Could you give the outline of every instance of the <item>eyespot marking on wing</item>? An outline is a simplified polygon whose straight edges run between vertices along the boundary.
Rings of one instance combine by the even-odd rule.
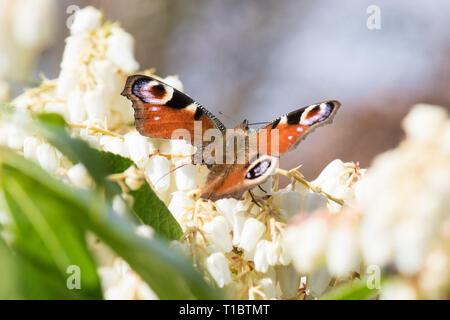
[[[267,159],[265,159],[256,165],[247,172],[245,178],[248,179],[254,179],[259,177],[263,175],[271,165],[271,161]]]
[[[336,105],[332,102],[326,102],[328,103],[323,103],[311,106],[304,110],[304,111],[301,115],[300,119],[299,124],[307,126],[311,126],[315,124],[323,121],[327,119],[333,111]]]
[[[172,99],[174,90],[172,88],[154,80],[149,80],[142,78],[144,79],[139,79],[133,84],[132,89],[133,94],[144,102],[147,103],[161,105],[166,103]]]

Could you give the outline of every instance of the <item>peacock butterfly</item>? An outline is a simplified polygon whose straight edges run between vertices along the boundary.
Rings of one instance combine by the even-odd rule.
[[[268,179],[278,166],[279,156],[293,148],[309,133],[318,126],[331,122],[340,105],[338,101],[333,100],[315,104],[295,110],[273,121],[257,130],[250,130],[246,120],[235,128],[228,129],[211,113],[185,94],[170,86],[152,77],[141,75],[128,76],[122,95],[130,100],[134,109],[135,125],[140,134],[153,138],[176,139],[185,139],[196,147],[196,151],[192,158],[193,163],[206,164],[210,170],[201,194],[202,198],[214,201],[223,198],[231,198],[240,199],[246,191],[261,184]]]

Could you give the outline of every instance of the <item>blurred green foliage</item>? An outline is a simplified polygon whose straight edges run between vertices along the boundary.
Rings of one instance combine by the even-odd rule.
[[[96,265],[86,244],[86,232],[91,231],[129,264],[161,299],[213,299],[222,297],[218,289],[206,283],[203,276],[184,255],[169,246],[168,239],[177,239],[182,235],[181,228],[147,183],[134,193],[135,201],[129,215],[125,217],[114,212],[111,205],[112,197],[121,192],[120,186],[106,178],[112,173],[121,172],[133,164],[129,159],[93,149],[85,141],[71,138],[62,117],[53,113],[39,116],[34,130],[61,151],[72,163],[83,163],[95,182],[95,188],[88,190],[74,188],[51,176],[37,165],[8,148],[0,147],[0,193],[3,204],[12,219],[12,225],[2,232],[10,233],[11,241],[0,243],[0,298],[9,299],[23,298],[28,299],[101,299],[102,295]],[[81,273],[81,288],[69,290],[66,283],[70,274],[67,268],[72,265],[79,266]],[[148,224],[157,232],[153,238],[144,238],[135,233],[135,225],[141,222]],[[133,219],[133,213],[139,217]]]

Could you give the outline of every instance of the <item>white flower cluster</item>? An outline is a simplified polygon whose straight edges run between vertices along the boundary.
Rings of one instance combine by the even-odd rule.
[[[41,51],[50,45],[54,37],[56,9],[56,0],[0,0],[0,79],[19,81],[27,80],[36,58]]]
[[[342,205],[333,203],[329,198],[337,196],[350,199],[355,197],[353,189],[354,183],[359,180],[361,173],[355,165],[336,160],[329,165],[315,181],[308,186],[300,182],[292,183],[279,191],[277,187],[272,188],[272,180],[261,186],[264,191],[253,190],[260,202],[256,203],[248,194],[244,200],[226,199],[219,200],[214,203],[195,198],[191,192],[175,192],[168,207],[185,231],[185,237],[182,241],[182,248],[198,265],[203,265],[220,287],[225,287],[237,297],[254,299],[297,298],[305,292],[310,293],[316,288],[306,288],[306,278],[301,279],[301,275],[305,275],[314,270],[313,266],[307,269],[301,268],[299,273],[293,266],[304,264],[314,264],[313,247],[320,247],[321,243],[316,243],[319,237],[316,232],[327,232],[327,229],[319,230],[312,225],[299,232],[284,228],[286,224],[293,216],[305,216],[314,211],[322,209],[328,212],[327,206],[336,213],[341,211]],[[341,266],[346,262],[336,261],[341,264],[333,267],[339,270],[343,268],[359,270],[357,262],[350,262],[351,266]],[[298,250],[302,245],[305,251],[302,255]],[[328,198],[322,193],[323,188],[327,190]],[[330,282],[329,278],[324,287]],[[339,256],[333,260],[339,260]]]
[[[450,122],[446,110],[440,107],[425,105],[416,105],[403,121],[403,127],[406,133],[406,139],[396,148],[377,156],[373,164],[359,181],[349,181],[354,187],[348,190],[342,182],[334,191],[327,187],[334,184],[332,176],[317,179],[311,183],[322,180],[322,189],[337,197],[345,199],[350,206],[338,215],[332,215],[325,211],[319,211],[309,216],[298,216],[286,229],[288,246],[293,257],[294,265],[301,274],[311,273],[310,279],[320,278],[317,288],[312,288],[312,292],[319,296],[325,290],[332,279],[340,279],[364,272],[363,266],[375,266],[381,270],[395,269],[393,279],[385,285],[380,298],[392,299],[397,298],[448,298],[450,287],[450,202]],[[320,176],[336,171],[335,177],[339,177],[339,166],[332,162]]]
[[[151,139],[141,136],[132,125],[132,107],[120,95],[127,75],[139,68],[133,56],[133,38],[117,25],[104,21],[100,12],[90,6],[77,12],[65,50],[59,79],[45,80],[41,86],[27,91],[14,101],[16,112],[11,120],[0,122],[0,144],[7,145],[37,162],[52,174],[79,188],[92,187],[92,180],[82,164],[72,164],[57,150],[44,141],[25,132],[29,112],[58,112],[66,118],[72,135],[84,139],[93,147],[131,158],[136,164],[117,176],[124,193],[113,200],[113,208],[119,213],[125,213],[126,204],[134,201],[127,191],[138,189],[144,179],[150,182],[157,195],[163,200],[184,231],[183,238],[171,243],[192,259],[195,265],[204,269],[208,279],[228,291],[230,297],[242,299],[298,299],[319,297],[336,283],[351,279],[363,272],[362,266],[375,264],[381,267],[394,263],[400,276],[383,290],[382,297],[446,297],[450,287],[449,258],[450,236],[449,207],[449,121],[443,109],[419,105],[403,122],[408,137],[399,147],[378,157],[367,174],[356,164],[333,160],[313,182],[306,181],[297,170],[278,170],[271,180],[253,190],[254,198],[247,193],[243,200],[225,199],[214,202],[198,199],[199,190],[204,184],[208,168],[189,164],[193,147],[183,141]],[[105,297],[115,299],[158,298],[125,262],[90,237],[91,247],[97,259]],[[163,80],[182,91],[182,84],[174,75]],[[278,186],[279,175],[290,177],[291,183],[281,190]],[[144,236],[152,236],[152,228],[140,227],[135,232]],[[416,277],[418,281],[406,282],[403,275]]]
[[[393,263],[398,272],[406,276],[416,278],[416,298],[438,298],[449,297],[450,283],[450,136],[450,120],[445,109],[436,106],[416,105],[403,121],[403,128],[406,133],[406,139],[395,149],[386,152],[378,156],[362,181],[358,195],[358,200],[364,213],[361,223],[361,243],[364,257],[367,263],[383,266]]]

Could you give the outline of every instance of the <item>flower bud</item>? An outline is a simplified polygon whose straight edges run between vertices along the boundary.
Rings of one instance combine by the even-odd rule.
[[[131,190],[135,190],[139,189],[142,185],[144,181],[144,178],[142,173],[133,166],[130,166],[124,173],[126,177],[125,182],[127,185]]]
[[[209,256],[206,260],[206,268],[213,278],[217,283],[220,288],[224,287],[227,284],[231,282],[231,274],[228,265],[228,263],[223,253],[217,252]]]
[[[275,206],[279,209],[281,215],[285,220],[289,220],[293,216],[298,213],[302,210],[302,200],[301,196],[298,192],[292,191],[286,191],[282,190],[273,195],[273,202]]]
[[[41,143],[37,148],[37,158],[40,165],[43,168],[49,172],[52,173],[58,169],[60,165],[60,161],[57,155],[56,150],[56,149],[47,143]]]
[[[252,252],[255,248],[256,244],[263,235],[267,227],[261,222],[254,218],[248,218],[245,222],[242,232],[240,242],[240,247],[244,249],[244,250],[248,252]]]
[[[272,279],[270,278],[262,278],[264,279],[260,279],[258,283],[264,293],[268,299],[275,299],[276,297],[276,287]]]
[[[124,157],[128,157],[128,151],[123,140],[120,138],[107,135],[103,135],[100,139],[100,145],[103,147],[104,151],[105,151],[120,155]]]
[[[312,295],[317,297],[318,296],[322,295],[328,287],[332,278],[330,274],[328,272],[326,268],[319,268],[319,269],[315,271],[308,277],[308,282],[307,280],[308,285],[307,288]]]
[[[144,167],[145,173],[148,177],[152,183],[156,191],[163,192],[169,189],[170,185],[170,166],[169,162],[167,158],[163,156],[155,155],[150,158],[145,164]]]
[[[67,170],[67,174],[72,184],[77,187],[82,188],[87,188],[91,186],[92,182],[92,180],[83,164],[79,163]]]
[[[169,210],[182,227],[186,226],[185,225],[181,220],[182,216],[186,213],[187,208],[192,208],[195,204],[192,198],[188,197],[185,192],[181,191],[177,191],[172,194],[172,198],[168,206]]]
[[[89,6],[75,12],[73,22],[70,28],[71,35],[76,35],[85,32],[91,31],[101,26],[102,18],[102,12],[98,10],[91,6]]]
[[[126,73],[131,73],[136,71],[139,67],[138,63],[134,57],[134,39],[129,33],[125,32],[122,28],[113,26],[111,29],[111,33],[107,39],[107,49],[106,54],[107,58],[111,60],[116,66]]]
[[[359,244],[357,243],[358,239],[355,230],[350,226],[336,226],[331,232],[329,236],[327,252],[326,251],[327,264],[329,272],[335,276],[345,276],[350,274],[350,272],[355,271],[359,265]]]
[[[216,201],[215,204],[217,211],[223,215],[227,220],[230,226],[233,226],[233,213],[235,208],[238,201],[236,199],[230,198],[224,198],[226,199],[221,199]]]
[[[278,283],[282,292],[282,297],[285,299],[290,299],[296,297],[300,284],[300,275],[296,271],[292,265],[286,266],[277,266],[276,271],[277,269],[277,277]]]
[[[206,233],[208,239],[212,244],[217,246],[218,248],[224,252],[230,252],[232,249],[232,245],[230,231],[226,219],[222,216],[217,216],[210,222],[204,225],[204,230]]]
[[[150,150],[150,145],[147,137],[142,136],[139,132],[132,131],[134,132],[127,133],[124,137],[125,139],[125,144],[131,159],[137,164],[147,159],[148,159]]]
[[[313,192],[315,193],[310,193],[306,198],[305,207],[304,211],[308,213],[310,213],[321,208],[326,207],[328,202],[326,197],[322,194]]]
[[[41,144],[41,141],[35,137],[29,136],[24,139],[24,148],[23,146],[24,157],[31,160],[36,160],[37,162],[37,149],[40,144]]]
[[[174,172],[174,176],[176,185],[178,190],[190,190],[195,189],[196,185],[195,186],[196,179],[195,179],[197,172],[197,168],[195,165],[191,164],[186,164],[181,167],[177,168]]]
[[[270,242],[266,240],[262,240],[257,243],[254,255],[254,257],[255,270],[265,273],[267,270],[269,266],[268,259],[267,260],[268,252],[267,254],[269,244]]]

